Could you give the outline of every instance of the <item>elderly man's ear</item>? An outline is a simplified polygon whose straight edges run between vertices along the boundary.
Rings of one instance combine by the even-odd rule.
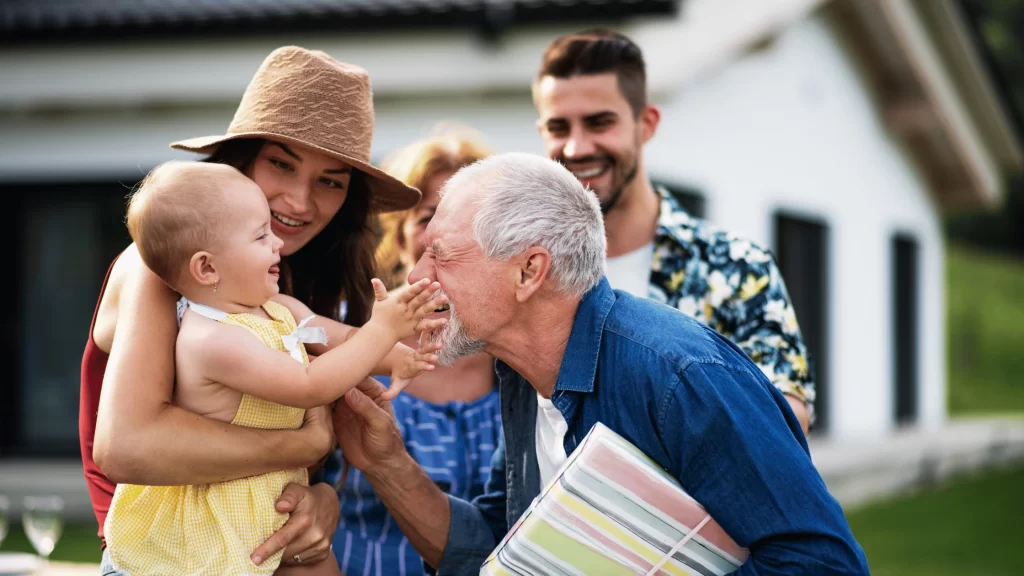
[[[530,248],[518,258],[517,263],[515,288],[517,301],[521,303],[527,300],[543,286],[547,279],[550,270],[551,260],[550,252],[541,247],[535,246]]]

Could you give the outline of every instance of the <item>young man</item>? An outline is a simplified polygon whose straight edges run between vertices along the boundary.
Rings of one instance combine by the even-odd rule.
[[[613,288],[665,303],[704,323],[734,341],[786,397],[806,434],[813,416],[814,384],[800,330],[781,275],[770,252],[687,214],[667,190],[651,185],[644,163],[642,148],[656,133],[661,111],[647,101],[645,65],[641,51],[629,38],[613,32],[598,30],[559,37],[548,46],[533,86],[533,97],[539,114],[538,129],[549,157],[565,165],[598,199],[603,213],[608,247],[607,275]]]

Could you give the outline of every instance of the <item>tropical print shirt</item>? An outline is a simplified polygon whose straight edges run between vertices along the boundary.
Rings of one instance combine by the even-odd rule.
[[[815,392],[812,367],[784,281],[771,253],[747,240],[716,228],[706,221],[690,216],[666,188],[660,186],[655,188],[661,199],[648,296],[692,316],[732,340],[745,352],[780,391],[805,401],[813,423]]]

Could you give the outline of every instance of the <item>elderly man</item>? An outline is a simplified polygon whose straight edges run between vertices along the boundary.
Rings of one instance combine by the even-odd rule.
[[[535,156],[509,153],[481,161],[457,173],[445,186],[444,196],[425,234],[426,251],[409,278],[438,280],[449,303],[447,326],[430,337],[443,343],[442,363],[483,349],[497,358],[505,444],[495,453],[487,493],[469,503],[443,494],[405,451],[401,435],[372,381],[339,403],[335,423],[339,443],[351,464],[361,469],[414,547],[441,575],[473,573],[598,420],[630,441],[678,480],[740,545],[750,548],[750,558],[737,574],[868,574],[865,558],[836,503],[813,466],[800,425],[783,395],[734,343],[677,310],[611,289],[604,275],[605,236],[598,201],[561,164]],[[551,400],[554,410],[538,416],[538,398]]]

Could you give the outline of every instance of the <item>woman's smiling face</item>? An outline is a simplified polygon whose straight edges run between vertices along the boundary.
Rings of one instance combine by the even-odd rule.
[[[303,145],[268,140],[261,149],[249,169],[249,176],[261,188],[267,199],[271,212],[271,226],[274,234],[284,242],[280,253],[285,256],[295,253],[326,227],[345,202],[353,169],[346,163]]]

